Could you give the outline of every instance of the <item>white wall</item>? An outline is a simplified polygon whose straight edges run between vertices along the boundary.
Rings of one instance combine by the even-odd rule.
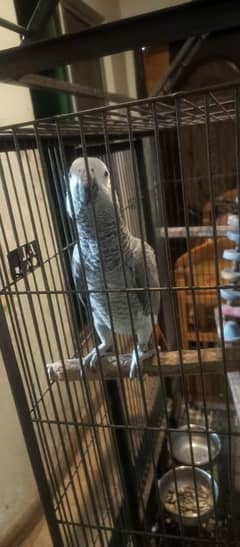
[[[129,17],[140,14],[145,12],[152,11],[174,6],[192,0],[129,0],[119,0],[119,4],[120,14],[121,17]]]
[[[114,20],[119,18],[119,12],[120,14],[119,5],[119,0],[85,0],[85,4],[86,4],[94,10],[103,16],[106,21],[109,21]]]

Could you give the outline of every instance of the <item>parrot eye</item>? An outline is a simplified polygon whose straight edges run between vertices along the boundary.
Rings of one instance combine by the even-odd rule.
[[[107,169],[104,173],[104,176],[107,177],[108,176],[108,172]]]
[[[94,173],[94,168],[91,168],[91,173]]]

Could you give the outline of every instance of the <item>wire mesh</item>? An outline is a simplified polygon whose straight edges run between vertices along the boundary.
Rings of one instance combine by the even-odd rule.
[[[67,546],[113,545],[239,545],[239,413],[230,389],[225,334],[226,317],[222,313],[221,289],[235,287],[222,281],[221,272],[228,264],[222,254],[235,246],[228,239],[227,214],[240,214],[235,199],[239,192],[239,89],[229,85],[197,92],[151,99],[92,110],[0,129],[1,214],[1,300],[27,400],[26,413],[34,427],[35,438],[50,490],[52,506],[63,544]],[[114,226],[112,237],[119,261],[120,285],[113,284],[106,268],[106,256],[102,240],[102,223],[92,202],[94,243],[102,278],[101,283],[89,288],[86,278],[82,293],[86,301],[86,309],[80,302],[71,267],[73,249],[77,246],[83,271],[86,262],[77,220],[70,218],[66,209],[66,195],[69,190],[69,169],[74,159],[83,155],[89,180],[89,157],[99,157],[105,162],[110,172]],[[122,373],[121,356],[137,348],[137,323],[134,311],[134,301],[143,292],[148,303],[156,365],[153,377],[144,375],[138,361],[138,378],[131,381]],[[180,461],[174,451],[174,432],[186,424],[193,486],[196,494],[195,526],[186,526],[177,474]],[[100,294],[106,305],[117,369],[117,380],[105,379],[91,301],[92,294]],[[205,428],[211,507],[209,519],[202,520],[195,452],[194,435],[202,431],[199,425]],[[121,231],[124,225],[141,242],[142,285],[130,284]],[[161,298],[158,321],[165,335],[166,351],[175,350],[179,366],[175,379],[167,379],[158,348],[159,339],[154,323],[153,300],[160,292]],[[159,480],[169,468],[173,470],[173,487],[176,491],[176,520],[162,502]],[[127,334],[115,329],[114,294],[122,294],[129,327]],[[208,374],[202,350],[221,347],[221,366],[213,375]],[[154,286],[148,281],[150,273],[144,240],[154,248],[160,283]],[[97,350],[99,376],[92,380],[84,367],[84,357],[93,347]],[[196,351],[198,375],[186,374],[184,350]],[[63,369],[63,381],[51,381],[46,364],[61,361]],[[73,381],[69,379],[66,361],[79,357],[79,378]],[[212,433],[218,434],[222,450],[216,460],[212,454]],[[48,511],[49,503],[42,499],[50,529],[53,518]],[[18,386],[16,382],[14,395],[18,407]],[[10,362],[5,363],[11,375]],[[219,488],[219,496],[215,488],[215,480]]]

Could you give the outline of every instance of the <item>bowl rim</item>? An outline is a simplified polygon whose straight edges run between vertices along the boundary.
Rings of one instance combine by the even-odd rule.
[[[197,521],[204,518],[212,512],[214,508],[214,499],[211,508],[203,512],[199,512],[199,514],[191,517],[182,515],[178,512],[168,510],[165,505],[165,503],[161,495],[160,488],[161,490],[161,482],[168,476],[170,477],[174,472],[174,468],[172,468],[162,475],[162,477],[158,481],[158,487],[160,500],[163,506],[168,513],[174,517],[182,520],[183,522],[187,520],[190,521]],[[215,503],[217,503],[219,495],[219,487],[218,483],[214,477],[207,471],[199,467],[187,465],[181,465],[175,467],[175,472],[182,471],[191,470],[193,474],[193,470],[200,475],[205,478],[208,484],[213,481]]]
[[[172,448],[172,451],[170,448],[170,444],[168,439],[168,449],[171,457],[174,457],[175,460],[182,465],[191,467],[193,465],[198,467],[207,465],[213,463],[219,455],[221,451],[222,447],[220,436],[215,432],[211,431],[211,429],[207,430],[205,426],[190,423],[189,426],[186,424],[177,428],[170,432]],[[174,444],[173,437],[179,433],[177,432],[189,432],[189,429],[198,429],[200,433],[209,433],[209,440],[213,439],[212,440],[216,448],[216,452],[212,457],[205,460],[199,460],[195,461],[196,457],[193,462],[186,461],[180,458],[179,457],[174,449],[173,444]],[[193,435],[198,433],[196,431],[190,434]]]

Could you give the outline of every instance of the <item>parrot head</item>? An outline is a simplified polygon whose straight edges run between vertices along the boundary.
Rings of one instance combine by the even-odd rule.
[[[70,200],[69,195],[67,195],[66,202],[67,211],[70,216],[72,216],[72,207],[73,205],[74,213],[77,216],[82,210],[90,205],[97,200],[99,193],[107,191],[110,195],[111,189],[110,173],[104,162],[97,158],[89,157],[88,160],[88,171],[87,168],[85,158],[78,158],[74,160],[70,168],[69,175],[69,190],[72,200],[72,206]]]

